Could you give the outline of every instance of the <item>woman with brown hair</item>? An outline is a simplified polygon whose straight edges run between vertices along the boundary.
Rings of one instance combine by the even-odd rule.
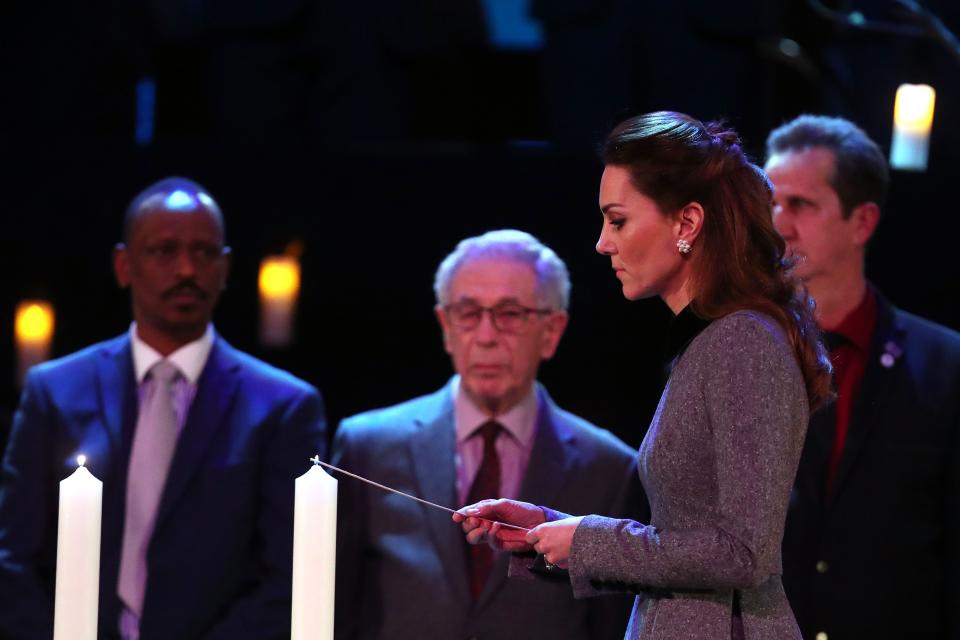
[[[605,167],[599,191],[603,225],[596,251],[608,257],[628,300],[659,296],[675,314],[669,341],[674,354],[670,375],[656,412],[639,451],[639,470],[651,504],[650,524],[593,516],[572,517],[544,507],[508,500],[484,501],[465,508],[453,518],[462,524],[469,542],[514,552],[510,575],[525,578],[533,551],[543,556],[548,571],[567,569],[575,597],[586,597],[612,591],[630,591],[638,594],[626,637],[649,639],[783,639],[800,637],[781,583],[780,549],[786,509],[810,413],[830,395],[830,367],[816,334],[810,302],[791,272],[784,245],[771,222],[771,188],[763,172],[748,161],[733,131],[674,112],[657,112],[625,120],[610,133],[601,150]],[[504,522],[529,529],[527,533],[491,522]]]

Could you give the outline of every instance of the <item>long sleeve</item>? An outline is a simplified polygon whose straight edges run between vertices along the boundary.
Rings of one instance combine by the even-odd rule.
[[[53,636],[53,558],[45,557],[44,549],[51,536],[56,536],[53,526],[57,501],[50,470],[46,465],[52,450],[52,416],[37,375],[31,372],[14,419],[10,437],[0,472],[0,637],[10,640],[46,639]]]
[[[781,572],[779,551],[788,496],[803,439],[806,416],[806,402],[801,378],[785,340],[753,316],[737,314],[720,327],[711,327],[692,345],[670,379],[650,433],[645,464],[653,511],[652,524],[591,516],[584,519],[575,533],[570,562],[571,579],[577,596],[591,595],[598,590],[685,590],[750,589]]]
[[[615,640],[622,637],[629,618],[633,600],[629,597],[620,595],[595,598],[588,604],[586,624],[590,638]],[[614,516],[632,518],[642,521],[649,521],[649,506],[637,473],[635,462],[625,466],[625,472],[621,488],[614,501],[608,505],[606,512]],[[510,579],[529,580],[544,578],[530,571],[535,562],[535,553],[513,554],[510,559],[509,574]],[[551,508],[541,506],[548,522],[560,520],[572,516]],[[586,595],[601,595],[597,591]],[[550,578],[555,580],[564,578]]]
[[[588,624],[591,638],[600,639],[606,638],[615,639],[622,638],[629,618],[634,598],[624,595],[594,598],[590,604]],[[626,518],[641,522],[649,522],[649,507],[639,478],[635,461],[627,467],[622,489],[616,500],[611,506],[609,513],[613,516]]]

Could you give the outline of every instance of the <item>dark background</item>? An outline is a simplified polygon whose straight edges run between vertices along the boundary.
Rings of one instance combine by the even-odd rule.
[[[938,91],[928,172],[894,174],[890,203],[868,259],[868,274],[895,304],[957,329],[959,325],[954,194],[960,158],[960,61],[930,38],[840,28],[800,0],[763,1],[532,0],[526,9],[542,30],[543,42],[520,48],[499,48],[482,1],[444,0],[99,0],[72,4],[39,0],[0,8],[3,83],[0,146],[7,160],[0,181],[0,269],[0,444],[17,400],[12,337],[14,305],[25,297],[49,298],[57,309],[54,356],[125,331],[129,322],[128,299],[113,283],[110,258],[126,202],[148,183],[170,174],[192,177],[207,186],[224,209],[235,268],[215,318],[218,330],[229,341],[309,380],[323,390],[332,422],[360,410],[391,404],[439,388],[451,373],[432,314],[434,269],[460,238],[494,228],[517,227],[537,235],[569,263],[573,284],[570,328],[555,360],[544,367],[541,377],[559,403],[638,445],[652,413],[662,384],[661,345],[669,313],[659,300],[626,303],[607,262],[592,251],[598,232],[596,142],[620,117],[654,109],[675,109],[706,119],[723,117],[736,127],[758,162],[767,131],[800,112],[820,112],[852,118],[888,150],[895,89],[902,82],[930,82]],[[259,260],[296,240],[303,245],[303,287],[295,347],[268,351],[258,347],[256,279]],[[833,9],[895,24],[905,21],[892,1],[827,2]],[[960,30],[960,5],[953,0],[922,2],[955,31]],[[153,102],[138,87],[153,86]]]

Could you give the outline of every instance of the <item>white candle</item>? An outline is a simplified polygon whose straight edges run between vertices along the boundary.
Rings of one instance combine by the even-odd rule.
[[[260,339],[263,346],[278,347],[287,347],[293,342],[293,325],[300,286],[300,267],[297,258],[293,256],[270,256],[262,260],[259,277],[260,306],[261,310]]]
[[[929,142],[935,103],[935,90],[927,85],[902,84],[897,90],[894,109],[894,127],[890,153],[890,163],[892,168],[905,170],[924,171],[927,166]]]
[[[78,456],[79,468],[70,476],[60,482],[60,491],[54,626],[54,640],[95,640],[97,636],[102,494],[102,482],[93,476],[84,466],[84,456]]]
[[[18,304],[15,311],[15,337],[17,356],[17,381],[21,386],[25,379],[26,373],[29,368],[44,361],[49,357],[54,327],[54,314],[52,305],[48,302],[40,300],[27,300]]]
[[[335,581],[337,481],[316,465],[295,481],[295,499],[291,639],[296,640],[332,640],[334,633],[334,597]]]

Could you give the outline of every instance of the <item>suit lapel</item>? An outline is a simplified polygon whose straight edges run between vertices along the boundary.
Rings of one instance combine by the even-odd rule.
[[[178,440],[158,512],[156,524],[157,530],[188,486],[191,478],[205,454],[215,435],[224,425],[224,417],[234,397],[239,379],[236,374],[241,365],[232,348],[218,336],[215,341],[198,383],[197,392],[188,413],[186,422]]]
[[[892,383],[903,364],[903,354],[904,344],[902,327],[898,325],[893,307],[877,293],[877,322],[863,379],[854,404],[846,439],[831,492],[830,505],[842,491],[843,486],[877,423],[883,419],[883,403],[877,400],[888,397]]]
[[[456,449],[452,392],[449,385],[433,395],[434,405],[421,416],[414,419],[414,431],[407,444],[412,476],[416,481],[419,497],[444,506],[457,506],[456,477],[454,462]],[[465,541],[459,527],[452,522],[449,514],[421,504],[423,514],[452,591],[464,604],[470,601],[466,571]]]
[[[567,482],[571,481],[575,472],[578,456],[573,432],[543,387],[537,385],[539,406],[536,431],[533,445],[524,475],[518,499],[537,505],[553,505]],[[506,583],[510,554],[500,553],[496,558],[490,579],[478,598],[477,606],[482,608]]]
[[[102,438],[95,439],[104,443],[101,453],[88,449],[84,452],[91,456],[88,467],[103,483],[102,550],[100,564],[100,620],[116,620],[119,613],[120,602],[116,594],[116,586],[122,541],[129,455],[138,414],[137,387],[129,337],[125,334],[105,344],[98,351],[95,358],[97,398],[103,431]]]
[[[100,408],[107,437],[114,452],[116,460],[127,460],[125,453],[129,450],[137,415],[136,383],[129,338],[125,335],[106,344],[99,354],[97,365]]]
[[[575,445],[575,437],[573,431],[543,388],[538,385],[539,405],[537,431],[534,439],[534,443],[521,486],[519,499],[539,505],[547,505],[556,504],[556,497],[561,494],[564,484],[572,480],[572,475],[579,455]]]

